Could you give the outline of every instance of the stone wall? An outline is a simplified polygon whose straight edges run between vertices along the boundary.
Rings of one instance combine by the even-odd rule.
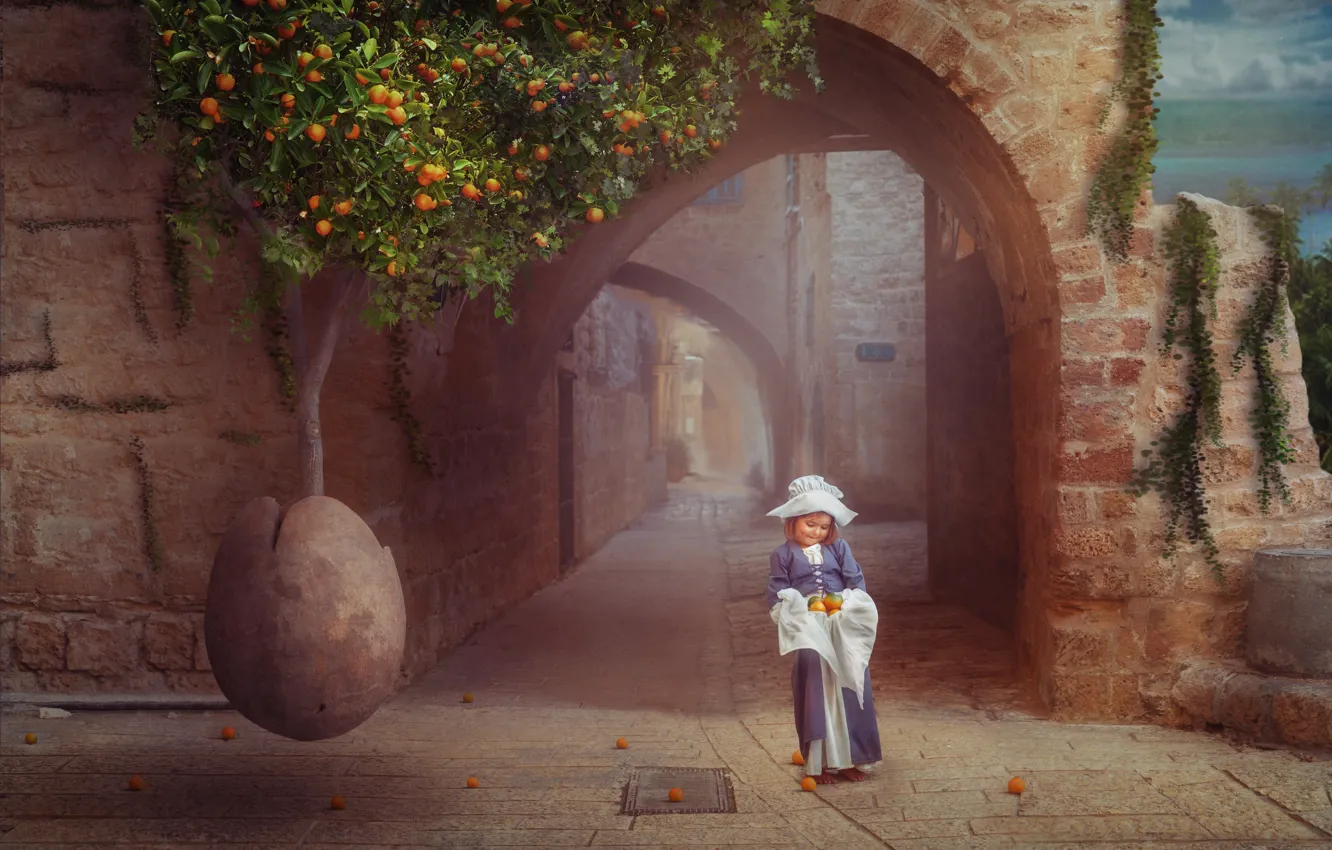
[[[828,473],[853,499],[862,513],[883,518],[924,518],[926,497],[925,330],[923,181],[900,157],[886,150],[827,154],[828,192],[831,198],[830,379],[823,398],[829,414],[827,460]],[[893,362],[859,362],[855,356],[856,345],[865,342],[890,342],[897,348]]]
[[[605,287],[573,329],[577,380],[574,385],[574,426],[576,555],[580,560],[593,554],[616,533],[638,518],[648,506],[663,500],[666,495],[665,455],[650,449],[650,386],[644,386],[644,378],[651,374],[643,362],[645,354],[655,351],[654,326],[648,303],[628,299],[614,286]]]
[[[1157,353],[1167,304],[1165,272],[1159,251],[1161,231],[1172,215],[1172,207],[1145,208],[1135,241],[1134,259],[1123,267],[1104,263],[1092,246],[1068,250],[1068,269],[1082,271],[1060,287],[1069,312],[1064,320],[1059,521],[1050,591],[1062,601],[1051,613],[1052,667],[1048,699],[1063,716],[1173,717],[1169,690],[1186,660],[1242,658],[1249,570],[1255,549],[1284,546],[1319,547],[1332,542],[1332,477],[1319,470],[1293,329],[1285,353],[1276,355],[1282,391],[1292,405],[1290,424],[1296,463],[1286,467],[1293,502],[1262,516],[1255,496],[1255,444],[1248,419],[1256,383],[1250,364],[1235,374],[1228,366],[1237,341],[1237,327],[1267,269],[1267,248],[1247,213],[1195,196],[1218,230],[1222,264],[1214,338],[1223,381],[1223,446],[1205,449],[1209,517],[1226,571],[1219,584],[1199,555],[1188,548],[1172,561],[1161,556],[1164,507],[1155,495],[1136,501],[1123,492],[1139,454],[1172,420],[1184,397],[1184,375],[1178,362]],[[1286,328],[1295,327],[1287,310]]]

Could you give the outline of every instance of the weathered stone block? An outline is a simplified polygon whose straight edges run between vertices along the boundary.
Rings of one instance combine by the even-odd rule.
[[[152,666],[162,670],[189,670],[195,667],[195,626],[188,618],[172,616],[154,616],[144,624],[143,645],[145,657]]]
[[[85,672],[100,676],[117,674],[133,668],[139,660],[137,641],[130,624],[79,617],[68,621],[67,629],[69,642],[67,664],[68,670]]]
[[[1257,554],[1254,561],[1247,657],[1252,666],[1271,673],[1332,679],[1332,550],[1267,550]]]
[[[1060,482],[1066,484],[1128,484],[1133,470],[1134,452],[1132,444],[1112,447],[1069,452],[1061,456],[1058,474]]]
[[[1279,689],[1272,695],[1271,706],[1272,721],[1277,734],[1282,741],[1299,746],[1326,746],[1332,743],[1332,686],[1325,684],[1293,684]]]
[[[39,670],[58,670],[65,668],[66,650],[66,632],[64,622],[59,618],[37,614],[29,614],[21,617],[16,625],[15,642],[19,663],[26,667]]]

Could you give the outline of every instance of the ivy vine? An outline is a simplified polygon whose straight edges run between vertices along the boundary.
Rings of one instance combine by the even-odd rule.
[[[143,395],[115,398],[105,402],[91,402],[79,396],[73,395],[59,395],[54,401],[54,405],[62,411],[77,413],[110,413],[114,414],[153,413],[165,411],[171,407],[171,403],[156,397]]]
[[[410,368],[406,365],[407,353],[407,338],[401,322],[390,327],[388,333],[390,351],[389,362],[390,368],[389,385],[390,399],[393,406],[393,418],[401,427],[408,441],[410,456],[413,463],[428,474],[434,474],[434,463],[429,453],[421,426],[411,411],[411,396],[405,380]]]
[[[1239,345],[1232,359],[1232,367],[1237,373],[1247,359],[1253,362],[1257,385],[1257,396],[1249,419],[1259,448],[1258,477],[1259,482],[1258,497],[1261,510],[1268,513],[1274,496],[1289,504],[1291,493],[1282,468],[1295,460],[1288,432],[1290,405],[1282,393],[1271,351],[1272,344],[1285,341],[1285,288],[1290,272],[1290,258],[1295,249],[1295,224],[1279,208],[1255,207],[1250,212],[1269,247],[1268,272],[1239,328]]]
[[[135,464],[140,493],[140,507],[144,533],[143,541],[144,553],[150,568],[153,572],[159,572],[165,564],[164,544],[155,521],[155,494],[151,473],[145,458],[145,444],[137,434],[130,439],[131,451]]]
[[[1165,232],[1164,253],[1171,266],[1170,299],[1161,346],[1162,353],[1178,360],[1189,359],[1186,405],[1173,424],[1142,454],[1150,461],[1135,474],[1129,490],[1139,496],[1153,490],[1160,493],[1166,502],[1165,555],[1170,558],[1177,551],[1181,534],[1191,543],[1198,544],[1217,581],[1222,578],[1218,550],[1210,528],[1204,487],[1202,438],[1217,446],[1221,444],[1220,398],[1221,382],[1208,319],[1215,319],[1220,267],[1217,235],[1208,215],[1191,200],[1181,197],[1177,202],[1174,220]]]
[[[190,268],[185,249],[185,243],[178,229],[176,215],[183,213],[188,207],[182,185],[186,177],[186,169],[178,162],[175,167],[168,185],[165,203],[167,214],[163,216],[163,247],[172,295],[172,302],[176,317],[175,327],[178,334],[182,332],[194,318],[195,307]]]
[[[1163,23],[1156,11],[1156,0],[1125,0],[1125,22],[1122,34],[1122,55],[1120,75],[1109,95],[1101,116],[1102,125],[1108,119],[1110,108],[1117,102],[1125,103],[1128,111],[1126,122],[1109,147],[1094,176],[1087,205],[1087,229],[1099,235],[1108,254],[1117,261],[1126,261],[1132,236],[1134,207],[1154,171],[1152,160],[1159,144],[1154,123],[1159,109],[1154,106],[1155,85],[1161,79],[1158,29]]]
[[[232,429],[222,431],[219,435],[219,439],[236,445],[247,446],[252,446],[259,445],[262,441],[262,437],[258,434],[251,432],[245,432]]]

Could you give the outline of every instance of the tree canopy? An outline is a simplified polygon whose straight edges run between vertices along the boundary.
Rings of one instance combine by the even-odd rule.
[[[137,131],[173,150],[181,159],[188,195],[171,216],[178,234],[212,253],[238,221],[249,220],[265,237],[264,259],[307,277],[330,264],[363,270],[376,279],[367,318],[375,327],[429,314],[451,292],[493,291],[497,317],[511,314],[507,293],[517,267],[557,253],[578,226],[616,216],[650,169],[657,165],[688,166],[722,145],[735,126],[735,101],[746,78],[756,75],[764,92],[790,97],[789,68],[802,66],[818,84],[812,48],[813,3],[802,0],[660,0],[656,2],[601,0],[145,0],[156,30],[155,96]]]

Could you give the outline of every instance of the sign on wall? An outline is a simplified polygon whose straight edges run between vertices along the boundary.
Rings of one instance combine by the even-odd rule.
[[[890,362],[895,360],[896,354],[895,344],[883,342],[881,343],[864,343],[858,344],[855,350],[856,360],[863,362]]]

